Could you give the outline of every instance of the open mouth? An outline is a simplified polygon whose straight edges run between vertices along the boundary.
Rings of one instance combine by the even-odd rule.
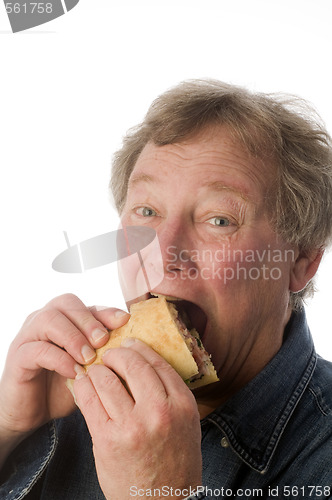
[[[185,380],[188,385],[192,390],[202,386],[219,380],[215,369],[211,360],[211,356],[206,350],[204,346],[204,337],[208,329],[208,318],[202,308],[196,304],[183,298],[161,294],[154,292],[148,295],[146,299],[159,297],[164,307],[166,307],[175,325],[177,331],[185,342],[196,365],[194,373],[191,377]],[[165,298],[167,303],[165,305]]]
[[[204,340],[204,334],[206,329],[207,321],[207,317],[203,310],[196,304],[181,298],[159,294],[153,294],[149,294],[151,299],[152,298],[157,296],[161,297],[165,297],[168,302],[173,302],[177,309],[182,320],[185,324],[188,330],[195,328],[199,334],[201,339]]]

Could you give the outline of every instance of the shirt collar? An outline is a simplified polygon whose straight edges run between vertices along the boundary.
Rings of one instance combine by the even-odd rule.
[[[242,389],[223,405],[205,419],[219,427],[227,437],[229,443],[242,460],[258,472],[265,473],[287,423],[307,386],[313,373],[316,363],[316,355],[304,311],[294,312],[286,328],[283,345],[277,354],[259,374]]]

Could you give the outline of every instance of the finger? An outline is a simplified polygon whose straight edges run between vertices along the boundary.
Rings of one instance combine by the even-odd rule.
[[[45,369],[52,371],[55,371],[62,376],[68,378],[73,378],[76,376],[77,364],[75,367],[75,362],[69,354],[52,343],[44,341],[35,341],[23,344],[22,344],[16,353],[15,362],[20,368],[24,370],[24,377],[27,379],[34,376],[36,370]]]
[[[126,338],[122,343],[123,347],[136,352],[140,354],[146,361],[154,369],[162,383],[167,394],[168,395],[183,394],[181,393],[187,394],[191,392],[180,376],[166,360],[165,360],[149,346],[145,343],[137,339],[131,338]],[[104,356],[107,355],[106,360],[108,361],[111,354],[110,350],[106,352]],[[112,366],[116,369],[117,360],[112,361]],[[105,360],[103,357],[103,361],[105,364]]]
[[[119,377],[111,370],[105,366],[101,365],[94,365],[89,368],[88,375],[100,399],[103,406],[108,414],[112,419],[116,419],[123,415],[127,415],[133,409],[135,402],[124,386]]]
[[[148,362],[140,352],[130,349],[121,347],[111,349],[106,352],[103,357],[103,363],[117,373],[126,383],[135,401],[139,404],[142,400],[146,401],[157,398],[166,399],[167,395],[164,385],[159,377],[159,365],[164,363],[168,366],[164,366],[165,372],[173,369],[159,356],[155,353],[160,359],[154,359],[154,367]]]
[[[76,402],[84,416],[91,435],[95,435],[97,430],[101,431],[105,425],[109,422],[110,418],[101,401],[90,378],[85,374],[81,374],[75,379],[73,387]]]
[[[106,307],[98,306],[93,306],[88,308],[96,319],[102,323],[105,327],[111,330],[118,328],[124,325],[129,320],[130,316],[128,312],[115,308]]]
[[[19,347],[24,343],[36,341],[49,341],[63,348],[80,364],[85,364],[93,361],[96,355],[94,350],[84,334],[61,312],[56,309],[41,309],[34,317],[33,321],[23,330],[23,334],[17,337],[13,344]]]
[[[78,297],[72,294],[65,294],[52,300],[49,305],[52,309],[56,308],[66,316],[76,327],[79,330],[85,335],[91,345],[96,348],[105,344],[109,338],[109,335],[107,329],[92,313]]]

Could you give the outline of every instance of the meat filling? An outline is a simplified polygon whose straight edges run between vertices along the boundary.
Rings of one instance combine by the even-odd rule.
[[[198,369],[198,373],[189,379],[190,382],[197,380],[203,376],[209,374],[208,363],[210,359],[209,355],[204,348],[195,329],[190,329],[187,327],[188,323],[188,318],[182,318],[178,310],[178,315],[175,320],[178,327],[179,331],[185,340],[188,347],[197,365]]]

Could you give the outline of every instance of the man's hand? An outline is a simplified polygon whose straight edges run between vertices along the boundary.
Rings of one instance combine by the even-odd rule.
[[[143,342],[126,339],[126,347],[108,350],[102,359],[106,366],[100,365],[90,366],[87,376],[80,373],[74,383],[74,390],[78,404],[85,418],[92,437],[95,460],[99,481],[106,498],[114,500],[128,500],[132,498],[131,491],[147,492],[139,498],[152,498],[148,490],[165,487],[182,490],[196,487],[201,484],[201,473],[202,469],[200,420],[196,402],[194,397],[181,378],[169,364]],[[127,390],[120,379],[126,384]],[[185,498],[178,495],[176,498]]]
[[[10,347],[4,371],[0,383],[0,449],[8,451],[0,454],[0,466],[6,455],[27,435],[51,419],[68,415],[74,410],[75,406],[71,395],[65,386],[66,378],[74,378],[81,369],[80,365],[92,360],[95,356],[95,349],[105,344],[109,337],[107,328],[112,329],[123,325],[130,316],[115,309],[104,309],[88,308],[73,294],[65,294],[51,301],[42,309],[30,315]]]

